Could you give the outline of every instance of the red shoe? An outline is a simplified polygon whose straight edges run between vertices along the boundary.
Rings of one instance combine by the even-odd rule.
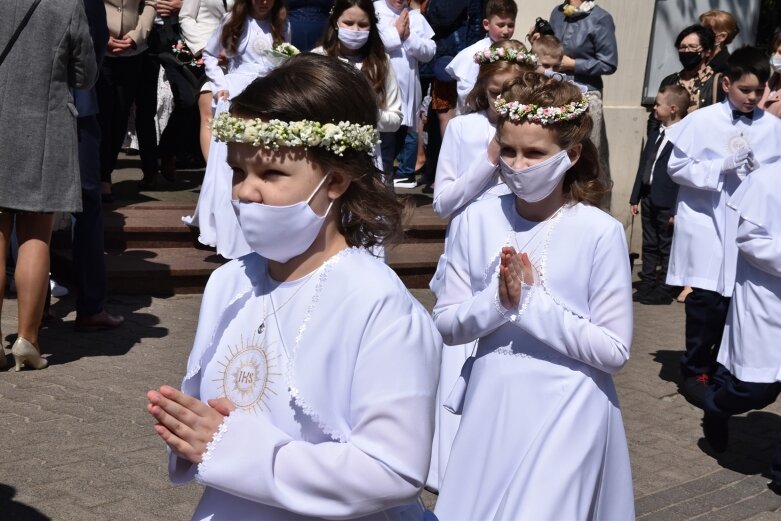
[[[90,332],[114,329],[121,326],[124,322],[124,317],[120,315],[113,315],[109,313],[105,309],[94,315],[86,317],[77,317],[74,324],[75,331],[80,332]]]

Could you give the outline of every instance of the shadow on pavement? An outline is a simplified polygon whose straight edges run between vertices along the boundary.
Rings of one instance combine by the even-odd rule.
[[[661,350],[651,353],[653,360],[661,365],[658,377],[665,381],[674,383],[680,385],[681,381],[680,372],[680,359],[683,352],[679,350]]]
[[[19,502],[14,501],[13,498],[16,494],[16,489],[8,485],[0,483],[0,512],[4,521],[51,521],[51,519],[34,508]]]
[[[117,329],[104,331],[82,333],[74,331],[74,321],[57,318],[69,315],[74,318],[75,297],[69,296],[61,299],[51,305],[51,312],[54,318],[47,319],[39,333],[39,342],[45,354],[52,353],[47,357],[50,365],[68,363],[84,357],[101,356],[120,356],[126,354],[144,338],[163,338],[169,333],[168,328],[161,326],[159,316],[140,311],[150,306],[152,299],[148,296],[128,296],[110,297],[105,306],[111,313],[125,316],[125,323]],[[15,339],[15,335],[9,335],[7,339],[10,345]]]

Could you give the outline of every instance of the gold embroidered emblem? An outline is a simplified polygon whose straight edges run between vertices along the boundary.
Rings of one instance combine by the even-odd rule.
[[[240,346],[232,346],[228,348],[229,354],[225,363],[219,362],[222,367],[219,380],[222,384],[222,395],[229,399],[237,408],[254,412],[262,411],[264,407],[268,410],[268,401],[271,394],[276,394],[271,387],[274,377],[280,374],[273,371],[275,359],[268,356],[267,348],[258,338],[254,337],[245,344],[242,337]]]

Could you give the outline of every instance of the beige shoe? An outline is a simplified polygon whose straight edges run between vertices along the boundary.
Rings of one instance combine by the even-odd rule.
[[[22,337],[18,337],[12,348],[12,353],[15,359],[15,369],[17,372],[21,370],[23,366],[27,366],[33,369],[43,369],[47,367],[48,361],[41,356],[36,346]]]

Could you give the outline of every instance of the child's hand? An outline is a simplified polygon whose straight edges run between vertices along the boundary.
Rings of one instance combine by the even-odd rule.
[[[751,149],[746,147],[740,149],[731,156],[726,158],[723,163],[721,170],[723,172],[737,171],[741,166],[745,165],[750,169],[753,162],[753,155]]]
[[[147,411],[159,422],[154,426],[155,430],[177,456],[195,463],[200,463],[207,446],[224,420],[236,407],[226,399],[210,400],[208,405],[169,386],[163,386],[157,391],[150,391],[146,394],[148,398]]]
[[[218,102],[222,100],[227,100],[229,95],[229,91],[224,89],[218,91],[214,93],[214,100]]]
[[[396,28],[402,41],[406,40],[410,36],[409,18],[409,14],[407,10],[403,10],[401,14],[394,24]]]
[[[533,268],[529,259],[526,253],[517,253],[513,247],[503,247],[500,256],[499,281],[499,296],[501,304],[504,308],[509,310],[518,307],[520,300],[523,283],[529,285],[533,284]]]
[[[639,211],[638,206],[637,204],[631,204],[630,207],[630,211],[633,216],[634,216],[638,215]]]

